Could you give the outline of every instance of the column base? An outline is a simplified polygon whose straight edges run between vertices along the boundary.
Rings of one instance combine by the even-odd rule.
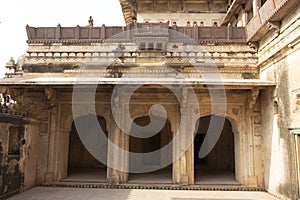
[[[180,178],[179,184],[183,186],[185,186],[190,185],[188,183],[189,177],[186,175],[181,175]]]
[[[118,176],[114,174],[114,175],[109,176],[108,179],[108,183],[113,186],[115,185],[119,185],[120,184],[120,180],[119,176]]]

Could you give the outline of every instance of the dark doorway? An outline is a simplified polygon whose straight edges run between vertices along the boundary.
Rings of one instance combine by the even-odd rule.
[[[234,147],[234,135],[232,131],[232,127],[230,121],[225,118],[224,124],[222,130],[221,135],[218,141],[210,153],[205,157],[200,159],[198,155],[201,147],[207,134],[211,119],[211,115],[207,117],[203,117],[198,120],[198,126],[196,129],[196,133],[194,141],[194,160],[195,180],[195,184],[238,184],[235,180],[235,170]],[[217,118],[222,118],[217,116],[213,116]]]
[[[68,170],[68,177],[63,181],[86,182],[106,182],[107,167],[91,155],[89,151],[85,147],[80,139],[75,126],[75,124],[73,121],[70,134],[69,143],[69,147]],[[101,116],[97,116],[98,120],[101,127],[107,136],[106,120]],[[106,146],[106,156],[107,154],[107,144]],[[88,120],[89,115],[87,118],[82,120]],[[86,131],[92,131],[87,129]],[[94,127],[90,127],[91,129]]]
[[[158,154],[156,157],[149,159],[141,157],[130,157],[130,161],[129,165],[131,170],[136,169],[142,169],[146,171],[155,167],[159,168],[159,170],[153,172],[143,173],[130,173],[129,180],[130,183],[172,183],[172,163],[166,167],[160,168],[163,159],[168,159],[172,158],[172,148],[168,153],[168,158],[163,157],[167,155],[162,155]],[[130,152],[139,153],[147,153],[156,151],[162,148],[170,143],[173,137],[171,130],[171,126],[169,121],[167,120],[162,130],[158,133],[150,137],[144,138],[138,138],[130,135]],[[150,122],[150,118],[147,116],[141,117],[134,120],[135,123],[140,126],[147,126]]]

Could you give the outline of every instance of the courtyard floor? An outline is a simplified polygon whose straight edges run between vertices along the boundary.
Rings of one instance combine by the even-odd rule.
[[[10,198],[10,200],[279,200],[265,192],[256,192],[252,191],[248,192],[244,191],[195,191],[173,190],[153,190],[131,189],[103,189],[71,188],[62,188],[42,187],[38,187],[30,190],[26,192],[22,193]]]

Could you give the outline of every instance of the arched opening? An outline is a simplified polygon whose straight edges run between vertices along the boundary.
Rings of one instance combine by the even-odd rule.
[[[90,152],[86,148],[80,138],[77,131],[74,121],[73,121],[70,133],[69,140],[68,168],[68,176],[63,181],[82,182],[80,181],[87,182],[106,182],[107,174],[107,169],[106,165],[102,163],[92,156]],[[106,120],[101,116],[97,116],[98,121],[100,126],[107,136],[108,134],[106,124]],[[80,123],[84,123],[90,120],[91,117],[95,116],[88,116],[80,117],[80,119],[76,119]],[[95,127],[91,126],[86,126],[84,130],[88,133],[95,132]],[[104,141],[100,144],[105,143],[106,147],[103,153],[105,155],[107,160],[107,143],[108,142]]]
[[[150,159],[143,157],[130,156],[129,161],[130,172],[129,179],[129,183],[172,183],[172,164],[165,167],[160,167],[163,160],[167,160],[172,158],[172,148],[170,144],[169,146],[167,154],[160,154]],[[145,138],[141,138],[130,136],[130,144],[129,148],[130,152],[139,153],[147,153],[156,151],[164,147],[169,144],[172,140],[173,136],[171,129],[171,125],[169,120],[167,120],[164,126],[160,132],[150,137]],[[147,126],[150,122],[150,118],[147,116],[135,118],[134,122],[140,126]],[[157,167],[157,171],[141,173],[134,173],[135,169],[140,170],[144,170],[146,171]]]
[[[235,179],[235,144],[234,134],[232,130],[232,126],[229,120],[225,118],[224,124],[222,130],[220,137],[210,153],[205,157],[201,159],[199,157],[199,152],[204,140],[208,136],[207,134],[212,115],[206,117],[202,117],[198,119],[195,138],[194,139],[194,164],[195,184],[239,184]],[[223,117],[213,116],[219,119]]]

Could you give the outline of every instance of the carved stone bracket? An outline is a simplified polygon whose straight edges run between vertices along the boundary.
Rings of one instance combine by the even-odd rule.
[[[50,103],[52,107],[54,107],[56,103],[57,94],[56,90],[50,87],[46,87],[45,90],[45,92],[46,96]]]
[[[258,48],[258,43],[253,42],[249,42],[248,44],[250,48],[254,49],[255,50],[259,49]]]
[[[278,34],[279,34],[280,30],[280,22],[268,22],[267,25],[270,30],[275,30],[275,33]]]
[[[252,110],[254,106],[255,105],[260,92],[261,91],[257,88],[253,88],[251,91],[251,93],[249,99],[249,109]]]

